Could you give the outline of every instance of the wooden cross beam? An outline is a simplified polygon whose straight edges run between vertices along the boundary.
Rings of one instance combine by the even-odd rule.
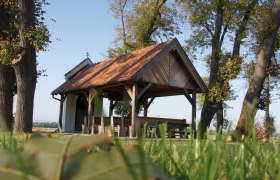
[[[189,94],[187,91],[187,90],[184,89],[184,94],[186,98],[187,98],[191,105],[195,104],[194,103],[193,99]]]
[[[151,98],[147,105],[147,108],[149,108],[149,107],[152,103],[154,101],[155,97],[154,97],[152,98]]]
[[[125,88],[127,92],[131,99],[133,99],[133,93],[131,88],[127,86],[125,86]]]
[[[148,103],[148,99],[146,98],[144,99],[143,100],[144,113],[144,117],[147,117],[148,109],[151,104],[155,98],[151,98]]]
[[[143,89],[142,87],[142,90],[138,93],[137,97],[138,101],[144,94],[152,85],[152,83],[148,83]]]

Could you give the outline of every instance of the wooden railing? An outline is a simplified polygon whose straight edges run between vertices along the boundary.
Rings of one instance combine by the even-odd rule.
[[[90,127],[91,134],[102,133],[106,132],[110,135],[114,134],[119,137],[123,137],[127,136],[132,137],[131,128],[131,119],[126,117],[114,117],[112,116],[111,118],[107,117],[92,117],[92,127]],[[163,124],[164,122],[167,126],[167,129],[168,137],[172,138],[177,137],[176,134],[178,134],[182,138],[185,131],[189,124],[187,124],[185,119],[175,119],[167,118],[147,117],[137,117],[140,122],[140,125],[143,130],[144,124],[148,125],[147,126],[147,128],[153,127],[157,128],[159,124]]]

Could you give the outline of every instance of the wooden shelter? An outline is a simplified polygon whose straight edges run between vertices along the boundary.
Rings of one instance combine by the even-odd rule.
[[[196,107],[196,93],[203,93],[208,90],[192,63],[179,43],[177,39],[172,39],[165,42],[138,50],[116,57],[111,58],[94,64],[88,59],[83,61],[69,72],[65,74],[66,81],[52,92],[53,97],[59,94],[61,103],[59,121],[66,132],[67,114],[62,110],[72,108],[74,112],[74,108],[69,106],[69,102],[75,102],[80,101],[82,105],[87,106],[87,111],[83,115],[87,114],[89,123],[93,115],[95,117],[102,115],[102,98],[108,98],[110,101],[110,107],[109,114],[111,116],[116,102],[125,99],[131,100],[132,107],[131,112],[131,130],[134,137],[137,128],[141,127],[137,113],[137,108],[138,102],[142,102],[144,109],[144,117],[147,117],[148,109],[154,99],[158,97],[180,95],[184,95],[192,105],[192,127],[195,131]],[[77,109],[81,107],[76,106],[76,115],[79,113]]]

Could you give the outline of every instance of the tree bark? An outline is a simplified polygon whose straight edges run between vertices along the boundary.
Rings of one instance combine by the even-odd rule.
[[[254,73],[251,80],[246,94],[243,103],[239,120],[236,128],[233,134],[235,138],[239,138],[243,135],[248,136],[250,128],[250,124],[252,127],[257,110],[257,106],[259,102],[261,92],[263,88],[264,81],[266,77],[266,72],[267,66],[272,57],[274,49],[274,45],[276,41],[279,28],[280,24],[280,0],[276,0],[273,7],[272,12],[272,20],[271,29],[267,30],[267,35],[262,44],[261,49],[258,55],[257,61]]]
[[[8,131],[12,128],[13,120],[13,93],[14,77],[14,73],[12,67],[1,64],[1,61],[0,63],[0,116],[1,130]]]
[[[267,140],[269,140],[270,135],[269,131],[270,127],[272,124],[271,125],[270,112],[270,97],[271,99],[270,94],[270,76],[268,75],[265,80],[265,90],[266,94],[265,95],[264,106],[265,116],[265,120],[264,124],[266,135],[265,135]]]
[[[217,17],[215,27],[215,31],[212,42],[212,46],[211,65],[209,82],[208,87],[210,88],[214,86],[218,81],[217,77],[219,64],[218,63],[219,58],[217,56],[221,49],[223,38],[220,40],[222,25],[223,12],[222,11],[222,4],[221,0],[218,5],[217,13]],[[219,111],[217,114],[217,133],[222,124],[224,119],[223,114],[223,102],[219,102],[215,104],[210,102],[207,95],[206,95],[203,108],[201,114],[201,122],[199,126],[200,128],[200,137],[204,134],[209,126],[216,112]],[[242,40],[245,36],[245,31],[253,10],[258,1],[257,0],[253,0],[248,6],[244,12],[242,20],[239,26],[236,30],[233,48],[232,53],[232,59],[239,58],[240,54],[240,48]],[[227,82],[220,82],[228,86],[230,84]],[[222,36],[224,36],[224,32]]]
[[[246,28],[250,19],[252,12],[253,11],[255,6],[258,2],[258,0],[251,0],[253,1],[249,4],[244,12],[242,20],[239,26],[236,30],[235,33],[235,37],[232,51],[231,60],[234,60],[239,59],[241,65],[240,52],[240,49],[243,38],[244,39],[246,31]],[[217,114],[217,133],[222,133],[223,124],[224,120],[223,107],[223,102],[219,102],[217,105],[218,109],[217,110],[216,116]],[[226,86],[229,87],[229,83],[228,81],[224,81],[220,83],[223,83],[225,87]],[[237,71],[240,71],[240,67],[239,65],[239,70]],[[222,39],[221,42],[222,44]]]
[[[11,66],[2,64],[3,63],[1,59],[0,60],[0,118],[1,130],[8,131],[12,128],[13,120],[13,88],[15,81],[14,74],[13,70]],[[7,34],[8,33],[4,32],[9,30],[9,20],[7,12],[3,4],[0,4],[0,40],[7,40]]]
[[[36,62],[36,52],[34,48],[29,41],[25,36],[25,32],[31,28],[35,28],[35,7],[34,0],[18,0],[19,6],[19,32],[21,44],[23,48],[23,53],[21,54],[21,58],[18,62],[14,62],[14,67],[16,76],[17,84],[17,96],[16,115],[14,128],[14,132],[19,133],[25,133],[32,132],[33,114],[33,110],[35,89],[37,77]]]
[[[224,117],[223,111],[223,107],[222,103],[219,103],[218,108],[216,113],[217,119],[217,124],[216,131],[218,134],[222,134],[223,125]]]
[[[222,0],[219,0],[217,8],[217,12],[215,26],[215,30],[214,34],[212,38],[212,50],[210,68],[210,74],[208,87],[211,88],[216,85],[216,84],[218,80],[219,57],[219,53],[221,52],[220,39],[223,23],[223,17]],[[201,119],[199,127],[199,138],[203,138],[204,134],[209,126],[213,117],[216,112],[217,108],[217,105],[209,101],[208,95],[206,94],[203,107],[201,113]]]

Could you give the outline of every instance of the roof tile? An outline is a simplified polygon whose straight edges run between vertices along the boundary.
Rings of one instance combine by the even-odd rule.
[[[81,89],[86,89],[91,87],[100,86],[122,81],[131,80],[132,76],[148,62],[161,52],[165,47],[171,43],[175,39],[172,39],[157,45],[152,45],[142,49],[138,50],[116,57],[111,58],[89,66],[85,68],[80,71],[73,77],[64,83],[52,92],[52,94],[57,94],[69,92]]]

